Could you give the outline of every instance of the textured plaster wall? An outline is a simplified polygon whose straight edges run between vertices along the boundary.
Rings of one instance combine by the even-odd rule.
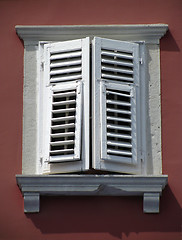
[[[161,174],[162,170],[161,161],[161,94],[160,96],[161,91],[160,80],[159,81],[160,73],[160,68],[157,67],[160,66],[160,51],[159,46],[153,45],[149,45],[147,48],[146,52],[148,63],[148,70],[149,74],[146,78],[147,84],[146,82],[146,87],[148,92],[149,98],[147,106],[148,110],[149,120],[148,118],[147,128],[147,132],[149,132],[149,137],[147,137],[148,145],[148,164],[149,174]],[[150,164],[153,162],[153,165]]]
[[[24,103],[26,106],[23,113],[23,132],[27,131],[26,132],[26,135],[24,133],[23,137],[23,141],[28,143],[26,144],[22,145],[23,149],[22,154],[22,159],[26,158],[28,160],[23,162],[22,163],[22,173],[31,174],[36,173],[36,164],[34,160],[37,159],[38,145],[37,135],[38,129],[38,124],[37,119],[38,109],[38,94],[37,73],[37,50],[38,46],[26,46],[24,57],[24,77],[25,79],[29,79],[29,81],[24,81],[23,86],[24,90],[23,99]],[[29,135],[29,140],[28,142],[26,136]],[[31,116],[26,112],[32,112]],[[33,151],[31,150],[34,149]]]
[[[181,173],[182,165],[181,154],[182,132],[182,103],[181,99],[182,85],[182,32],[181,28],[182,18],[182,0],[155,0],[151,1],[139,0],[102,0],[98,1],[78,0],[34,0],[30,1],[16,0],[1,0],[0,5],[0,83],[0,110],[1,114],[0,123],[1,128],[0,149],[0,159],[1,163],[0,174],[0,240],[22,239],[75,240],[95,240],[102,239],[106,240],[121,239],[134,240],[138,239],[181,240],[181,206],[182,202],[181,181]],[[130,197],[123,198],[115,197],[77,197],[41,198],[41,212],[37,214],[23,214],[23,199],[16,185],[15,174],[21,173],[22,145],[22,110],[23,88],[23,45],[15,33],[15,25],[48,25],[87,24],[138,24],[140,23],[165,23],[169,25],[169,32],[161,41],[161,80],[162,118],[162,141],[163,173],[169,175],[169,184],[162,195],[160,214],[147,215],[142,212],[142,199]]]

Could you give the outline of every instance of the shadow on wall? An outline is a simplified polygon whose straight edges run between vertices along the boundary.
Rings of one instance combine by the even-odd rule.
[[[169,30],[168,30],[164,38],[162,38],[162,40],[160,44],[160,47],[161,51],[167,51],[178,52],[176,51],[180,52],[180,50],[177,44],[175,39],[172,34],[170,30]],[[170,29],[170,25],[169,28]]]
[[[36,228],[40,229],[43,234],[58,233],[108,233],[122,240],[122,235],[123,233],[128,236],[132,233],[147,232],[181,232],[181,209],[169,187],[164,190],[161,200],[161,205],[160,214],[144,214],[142,208],[142,197],[53,197],[55,198],[45,197],[41,198],[41,211],[37,214],[26,214],[27,218],[31,219]]]

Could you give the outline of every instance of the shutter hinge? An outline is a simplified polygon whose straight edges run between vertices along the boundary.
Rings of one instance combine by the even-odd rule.
[[[40,159],[40,163],[42,167],[43,161],[43,157],[41,155]]]
[[[143,151],[141,149],[141,162],[144,163],[145,159],[145,155]]]
[[[131,89],[130,96],[132,99],[134,96],[134,91],[135,90]]]
[[[41,64],[41,70],[44,71],[44,61],[42,61]]]
[[[140,58],[139,60],[140,64],[143,64],[143,58]]]
[[[80,94],[81,92],[81,87],[80,83],[77,87],[77,93]]]

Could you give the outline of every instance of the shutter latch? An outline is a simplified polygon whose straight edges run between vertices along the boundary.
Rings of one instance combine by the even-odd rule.
[[[144,59],[140,58],[139,59],[140,64],[143,64],[143,60]]]
[[[78,84],[77,87],[77,93],[80,94],[81,92],[81,84]]]
[[[41,64],[41,70],[44,71],[44,61],[42,61]]]
[[[132,88],[130,93],[130,97],[133,98],[134,98],[134,89]]]

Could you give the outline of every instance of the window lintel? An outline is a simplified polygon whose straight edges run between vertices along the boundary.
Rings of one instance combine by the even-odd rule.
[[[148,43],[158,44],[161,37],[165,35],[165,34],[168,29],[168,24],[137,24],[135,25],[71,25],[67,26],[61,25],[48,26],[44,25],[40,26],[26,26],[18,25],[15,27],[18,35],[24,42],[29,41],[63,41],[69,39],[74,39],[89,36],[91,37],[96,36],[105,38],[109,37],[113,39],[119,40],[130,41],[144,41]]]

